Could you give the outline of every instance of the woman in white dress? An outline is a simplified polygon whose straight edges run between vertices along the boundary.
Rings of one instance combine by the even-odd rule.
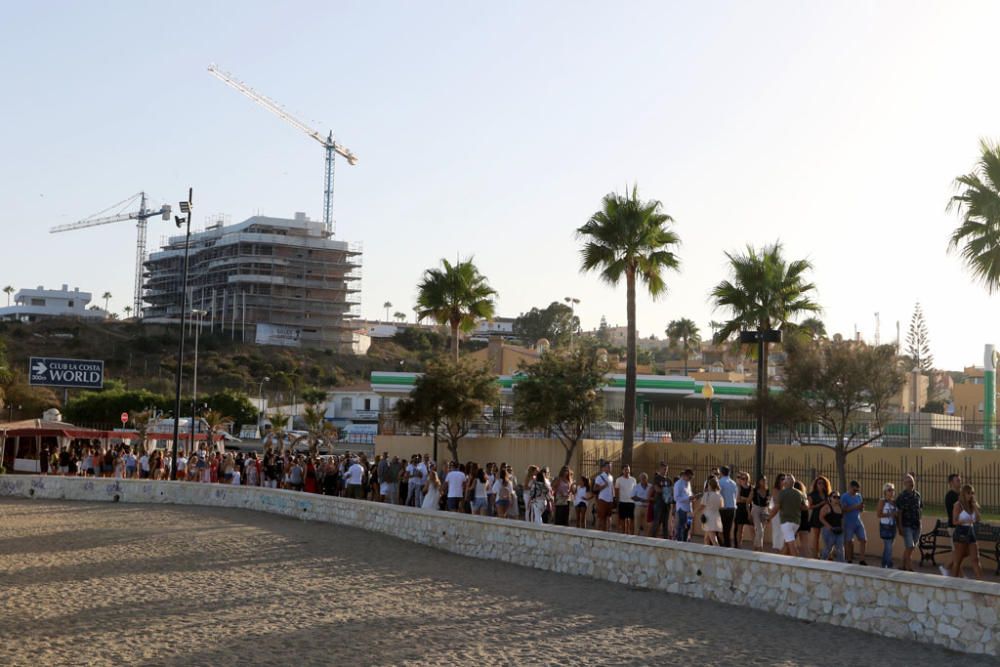
[[[440,481],[436,471],[431,470],[428,474],[423,487],[423,500],[421,506],[422,509],[433,510],[439,509],[439,503]]]
[[[707,489],[701,497],[701,519],[705,545],[719,546],[718,536],[723,529],[720,511],[723,505],[718,479],[713,476],[708,478]]]
[[[777,552],[781,552],[784,546],[784,542],[780,526],[780,516],[776,513],[771,520],[771,527],[772,547]],[[774,480],[774,485],[771,494],[769,506],[771,512],[777,505],[777,499],[783,488],[785,476],[783,473],[779,473]]]

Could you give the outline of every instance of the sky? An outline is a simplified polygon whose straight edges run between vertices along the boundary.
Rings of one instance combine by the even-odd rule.
[[[472,257],[498,293],[497,313],[507,317],[574,296],[584,328],[625,323],[625,292],[580,271],[579,242],[574,233],[599,207],[604,194],[637,184],[642,198],[657,199],[675,220],[681,269],[667,276],[669,292],[655,301],[642,293],[638,301],[638,333],[662,337],[668,321],[688,316],[704,330],[727,313],[713,310],[708,292],[728,275],[726,253],[781,240],[788,258],[808,258],[828,331],[874,340],[877,311],[882,342],[895,341],[897,320],[904,336],[916,301],[923,305],[936,367],[954,370],[982,362],[984,343],[1000,341],[998,300],[973,280],[947,242],[959,218],[945,210],[956,177],[974,168],[980,137],[1000,139],[1000,93],[994,64],[1000,3],[992,2],[548,2],[33,2],[6,6],[0,29],[0,71],[4,85],[0,117],[0,226],[4,240],[0,282],[19,288],[68,284],[97,295],[110,290],[112,311],[131,304],[136,228],[128,222],[54,235],[47,229],[84,218],[144,189],[157,204],[178,202],[194,187],[196,228],[223,213],[235,223],[257,213],[290,218],[296,210],[321,219],[324,151],[318,143],[209,75],[206,66],[216,63],[354,151],[358,165],[338,161],[334,207],[337,238],[363,245],[362,316],[385,318],[384,301],[411,316],[420,274],[443,258]],[[151,251],[174,227],[157,218],[148,227]]]

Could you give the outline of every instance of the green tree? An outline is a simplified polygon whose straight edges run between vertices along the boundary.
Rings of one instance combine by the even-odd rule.
[[[893,414],[890,402],[903,386],[904,380],[893,345],[869,346],[863,343],[852,341],[814,343],[793,338],[786,344],[785,391],[762,402],[770,416],[789,427],[795,440],[802,445],[830,447],[828,443],[816,441],[811,426],[818,425],[835,438],[833,446],[839,487],[844,492],[847,485],[846,462],[849,455],[883,437],[886,426]]]
[[[397,402],[396,409],[397,415],[402,423],[419,426],[425,430],[434,431],[445,440],[452,460],[459,460],[458,452],[460,440],[468,433],[473,422],[482,417],[485,406],[496,404],[499,394],[496,378],[484,364],[478,364],[466,359],[439,358],[430,361],[424,373],[417,378],[410,396]]]
[[[7,306],[10,307],[10,296],[14,293],[15,289],[12,285],[8,285],[3,288],[4,293],[7,295]]]
[[[933,369],[933,356],[930,351],[929,333],[920,303],[917,301],[912,315],[906,340],[907,348],[906,352],[913,362],[913,371],[927,372]]]
[[[827,338],[827,331],[823,321],[815,317],[810,317],[805,319],[801,322],[795,325],[795,328],[812,340],[816,341]]]
[[[962,222],[951,235],[949,250],[960,250],[961,257],[976,279],[982,282],[991,294],[1000,288],[1000,144],[983,139],[980,143],[980,158],[972,171],[955,179],[956,194],[950,199],[947,209],[957,211]]]
[[[265,415],[265,419],[270,423],[271,427],[268,431],[263,441],[265,450],[271,450],[276,444],[279,452],[284,453],[288,438],[287,428],[288,416],[284,414],[280,409],[275,412]]]
[[[325,390],[314,387],[308,387],[301,392],[302,399],[306,404],[325,407],[327,400],[327,391]]]
[[[671,347],[680,348],[683,355],[684,375],[688,375],[688,360],[691,353],[701,351],[701,338],[698,326],[691,320],[686,318],[670,321],[665,332],[669,339]]]
[[[624,403],[624,428],[621,464],[631,464],[636,414],[636,282],[642,280],[653,299],[666,292],[665,271],[678,269],[679,261],[673,250],[679,243],[679,238],[670,228],[673,219],[663,211],[662,203],[656,200],[641,201],[635,185],[629,194],[610,193],[603,198],[601,207],[584,225],[577,229],[577,237],[583,240],[581,270],[585,272],[597,270],[604,281],[615,286],[624,278],[626,285],[627,336],[626,351],[626,381]]]
[[[389,301],[387,301],[383,303],[383,308],[385,308],[386,312],[386,322],[390,321],[389,318],[389,310],[392,308],[393,304]]]
[[[404,323],[406,319],[406,313],[400,311],[396,311],[393,316],[396,321],[400,323]]]
[[[451,329],[451,341],[453,358],[457,361],[459,354],[459,331],[470,332],[478,320],[491,318],[495,315],[493,298],[496,294],[471,259],[453,264],[442,258],[442,268],[426,269],[418,286],[418,317],[432,319],[440,324],[448,324]]]
[[[227,415],[233,421],[233,428],[238,430],[243,424],[255,424],[259,413],[255,405],[244,392],[226,389],[204,397],[203,402],[208,404],[211,409],[223,415]]]
[[[720,283],[710,292],[716,307],[729,311],[730,318],[715,335],[716,342],[724,341],[744,329],[755,329],[763,335],[786,324],[799,314],[819,312],[820,308],[810,297],[816,286],[806,280],[805,275],[812,267],[808,260],[786,261],[781,243],[777,242],[758,249],[748,245],[744,254],[726,253],[733,277]],[[768,394],[767,362],[769,345],[763,338],[758,347],[758,373],[757,392],[764,397]],[[758,416],[759,437],[756,446],[756,476],[762,475],[766,433],[765,415],[761,412]]]
[[[108,312],[109,302],[110,298],[112,298],[112,294],[108,291],[106,291],[102,296],[101,298],[104,299],[105,303],[105,312]]]
[[[589,426],[601,417],[603,400],[601,390],[605,382],[605,367],[597,358],[595,347],[585,345],[569,351],[552,351],[544,354],[537,363],[521,366],[522,374],[514,386],[515,413],[525,427],[531,429],[552,429],[565,450],[564,465],[569,465],[576,449]]]
[[[549,340],[553,347],[561,347],[570,343],[573,335],[579,331],[579,319],[575,316],[572,307],[555,301],[542,309],[535,307],[516,318],[513,324],[513,332],[531,345],[543,338]]]

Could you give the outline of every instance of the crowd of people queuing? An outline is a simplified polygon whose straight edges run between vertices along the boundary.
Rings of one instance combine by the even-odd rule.
[[[592,478],[576,475],[565,465],[554,478],[548,467],[529,466],[521,480],[508,463],[451,462],[440,472],[428,454],[402,458],[384,453],[371,460],[365,455],[313,456],[267,449],[264,454],[210,451],[203,446],[195,452],[178,454],[177,477],[182,481],[271,487],[491,517],[587,528],[689,542],[696,520],[705,545],[739,548],[748,540],[754,550],[765,551],[768,540],[773,551],[788,555],[857,563],[865,565],[868,539],[862,517],[867,505],[858,481],[849,482],[847,493],[836,492],[827,477],[817,476],[808,487],[791,474],[779,473],[771,482],[762,476],[752,484],[750,474],[723,466],[712,470],[697,493],[691,488],[695,473],[689,468],[671,477],[667,463],[661,461],[651,480],[645,472],[634,477],[626,464],[615,478],[609,461],[600,461],[600,472]],[[102,447],[97,445],[42,453],[42,473],[156,480],[170,478],[170,457],[159,450],[137,454],[130,446]],[[893,483],[884,484],[874,509],[882,546],[881,568],[894,568],[893,547],[898,536],[903,542],[902,570],[913,571],[913,550],[918,546],[924,505],[913,473],[904,476],[899,493]],[[939,568],[944,575],[961,576],[966,559],[977,578],[982,578],[974,525],[982,518],[973,487],[952,473],[944,503],[953,546],[951,565]]]

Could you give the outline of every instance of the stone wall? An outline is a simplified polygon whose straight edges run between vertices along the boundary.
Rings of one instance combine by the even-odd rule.
[[[617,582],[621,584],[771,611],[787,616],[848,627],[887,636],[933,643],[960,651],[997,655],[1000,650],[1000,635],[996,634],[997,612],[1000,607],[1000,584],[809,560],[791,560],[787,557],[596,532],[393,506],[289,491],[222,485],[30,476],[0,476],[0,495],[56,499],[215,506],[247,509],[372,530],[462,555]]]

